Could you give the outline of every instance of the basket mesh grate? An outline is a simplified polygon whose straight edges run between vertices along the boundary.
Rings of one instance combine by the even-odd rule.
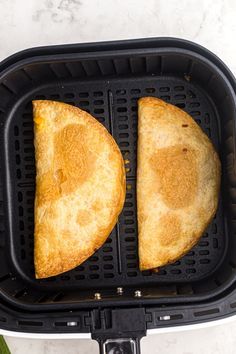
[[[36,93],[26,98],[22,101],[12,119],[9,133],[15,138],[8,141],[12,144],[10,157],[13,162],[10,173],[13,181],[13,193],[17,201],[14,206],[16,219],[13,226],[15,235],[13,247],[20,272],[31,282],[34,282],[33,251],[35,171],[34,149],[33,142],[32,99],[49,99],[62,101],[77,106],[89,112],[97,119],[112,133],[120,148],[126,164],[127,184],[127,190],[125,206],[117,224],[111,235],[101,249],[76,269],[56,277],[40,281],[41,285],[49,286],[51,285],[90,288],[131,285],[136,286],[143,283],[148,284],[192,281],[200,279],[214,271],[222,258],[224,248],[222,206],[220,202],[217,214],[200,241],[185,257],[171,265],[161,268],[158,272],[146,271],[141,273],[138,268],[137,229],[136,210],[136,161],[137,139],[137,101],[139,97],[148,96],[156,96],[185,110],[192,116],[212,140],[215,146],[219,148],[219,137],[217,117],[206,95],[186,80],[169,77],[150,77],[146,78],[121,80],[79,82],[45,86]]]

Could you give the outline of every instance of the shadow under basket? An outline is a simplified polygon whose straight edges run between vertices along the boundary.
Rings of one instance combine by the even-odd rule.
[[[214,55],[198,45],[178,39],[157,38],[156,39],[37,48],[21,52],[5,60],[0,66],[0,150],[1,166],[0,221],[0,299],[2,315],[1,328],[20,331],[53,333],[62,332],[97,332],[114,327],[113,319],[125,309],[132,316],[134,307],[137,313],[143,312],[145,329],[203,321],[229,315],[236,306],[235,282],[236,278],[236,223],[235,124],[236,113],[235,94],[235,79],[224,64]],[[126,163],[127,191],[125,204],[116,226],[104,245],[91,257],[76,269],[52,278],[40,280],[35,280],[33,263],[34,233],[35,156],[34,158],[32,104],[34,99],[46,99],[60,101],[80,107],[90,113],[107,128],[118,144]],[[222,165],[222,178],[219,207],[213,220],[197,245],[180,260],[155,272],[150,271],[140,272],[138,264],[136,203],[137,99],[145,96],[158,97],[179,107],[190,114],[212,141],[219,154]]]

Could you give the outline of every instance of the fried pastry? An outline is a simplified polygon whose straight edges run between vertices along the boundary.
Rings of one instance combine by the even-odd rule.
[[[140,98],[138,105],[138,154],[137,187],[138,229],[140,270],[145,270],[160,267],[176,261],[191,249],[198,241],[216,213],[218,201],[220,182],[220,162],[217,154],[211,142],[195,121],[184,111],[159,99],[152,97]]]
[[[56,275],[69,270],[79,265],[95,252],[105,241],[116,224],[118,216],[122,209],[125,196],[125,176],[123,159],[117,144],[109,133],[98,121],[85,111],[67,104],[45,100],[35,100],[33,104],[33,110],[35,134],[36,179],[34,249],[35,273],[37,278],[44,278]]]

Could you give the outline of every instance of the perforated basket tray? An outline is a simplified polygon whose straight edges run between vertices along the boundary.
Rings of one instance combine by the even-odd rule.
[[[235,209],[236,190],[235,162],[235,82],[229,71],[219,59],[204,49],[188,42],[171,39],[153,39],[148,40],[54,47],[29,50],[11,57],[0,65],[0,150],[2,187],[1,191],[0,246],[0,297],[10,308],[38,312],[50,311],[58,314],[62,311],[100,306],[119,306],[142,305],[147,309],[149,305],[186,306],[193,302],[196,306],[214,300],[232,289],[236,276]],[[125,206],[117,224],[104,246],[79,267],[62,275],[44,280],[34,279],[33,251],[35,172],[33,137],[32,99],[49,99],[62,101],[79,107],[89,112],[103,124],[115,138],[127,163],[127,190]],[[138,266],[136,208],[136,197],[137,99],[144,96],[159,97],[187,111],[197,122],[211,139],[219,153],[222,163],[222,182],[219,208],[213,221],[196,247],[174,264],[161,268],[159,272],[146,271],[140,272]],[[32,325],[26,324],[23,329],[32,331]],[[67,332],[75,329],[66,327]]]

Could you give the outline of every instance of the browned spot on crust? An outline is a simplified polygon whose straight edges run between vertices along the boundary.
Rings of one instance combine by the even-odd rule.
[[[102,209],[103,205],[101,201],[97,200],[92,206],[92,209],[96,212],[100,211]]]
[[[49,201],[51,202],[63,195],[67,195],[71,193],[86,181],[93,170],[94,161],[95,157],[93,157],[91,152],[86,147],[86,137],[88,133],[85,126],[77,124],[70,124],[57,133],[54,139],[54,149],[55,147],[54,159],[52,165],[52,170],[43,175],[38,182],[41,191],[40,196],[39,203],[43,203]]]
[[[91,157],[91,153],[86,147],[86,137],[88,133],[86,127],[82,125],[76,124],[70,124],[65,127],[55,136],[54,145],[55,146],[54,163],[57,167],[60,172],[60,176],[62,177],[61,181],[57,179],[57,183],[60,182],[61,192],[62,195],[66,195],[73,192],[80,185],[84,183],[92,171],[93,165],[93,160]]]
[[[82,209],[78,211],[77,216],[77,220],[76,220],[79,225],[82,226],[82,227],[87,225],[90,224],[92,220],[91,213],[90,213],[87,211]]]
[[[170,246],[176,244],[181,236],[181,223],[179,217],[175,215],[167,214],[162,216],[161,215],[159,222],[160,234],[159,232],[158,239],[159,241],[162,246]]]
[[[186,148],[186,145],[175,145],[175,146],[159,149],[155,153],[150,160],[151,165],[157,175],[160,187],[159,191],[164,201],[168,207],[175,209],[187,207],[193,202],[197,191],[198,173],[197,174],[196,158],[194,150],[190,147]]]

